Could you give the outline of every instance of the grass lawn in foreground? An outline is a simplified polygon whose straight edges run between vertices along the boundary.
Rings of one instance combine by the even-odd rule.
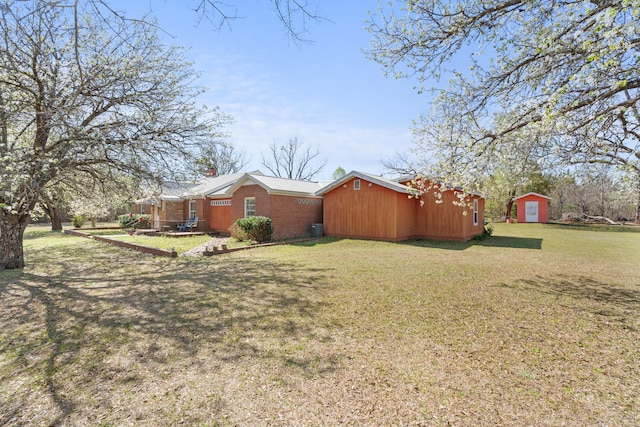
[[[166,259],[152,257],[72,236],[27,229],[25,270],[0,272],[0,425],[421,425],[596,425],[621,426],[640,425],[640,228],[583,227],[529,224],[495,224],[494,237],[481,242],[460,243],[421,241],[394,243],[332,239],[249,250],[215,257]]]

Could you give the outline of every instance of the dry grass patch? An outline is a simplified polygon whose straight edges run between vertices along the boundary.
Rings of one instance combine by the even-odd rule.
[[[0,425],[73,425],[399,425],[632,425],[640,423],[639,399],[640,285],[640,233],[533,225],[497,225],[494,239],[466,244],[414,241],[399,244],[329,239],[318,242],[251,250],[212,258],[159,259],[70,236],[34,233],[26,241],[28,267],[22,272],[0,272],[0,408]]]

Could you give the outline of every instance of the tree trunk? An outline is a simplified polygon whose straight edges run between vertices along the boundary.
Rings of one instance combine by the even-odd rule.
[[[62,231],[62,219],[61,212],[54,204],[50,204],[46,206],[47,212],[51,220],[51,231]]]
[[[24,232],[29,221],[29,215],[22,213],[10,213],[0,207],[0,271],[7,269],[18,269],[24,267],[23,236]]]
[[[638,171],[637,184],[637,193],[636,195],[637,199],[636,203],[635,220],[634,222],[637,224],[640,224],[640,171]]]
[[[506,204],[505,221],[510,220],[511,218],[512,210],[514,202],[514,198],[516,193],[515,190],[511,190],[509,194],[509,196],[508,200]]]

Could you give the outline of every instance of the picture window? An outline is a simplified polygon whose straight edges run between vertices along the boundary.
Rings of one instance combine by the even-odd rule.
[[[247,217],[256,216],[256,204],[255,197],[248,197],[244,199],[244,209],[244,216]]]

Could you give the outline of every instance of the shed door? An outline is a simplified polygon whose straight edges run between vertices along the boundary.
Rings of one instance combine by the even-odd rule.
[[[525,204],[525,210],[526,214],[525,218],[525,222],[539,222],[538,209],[538,201],[526,201]]]

